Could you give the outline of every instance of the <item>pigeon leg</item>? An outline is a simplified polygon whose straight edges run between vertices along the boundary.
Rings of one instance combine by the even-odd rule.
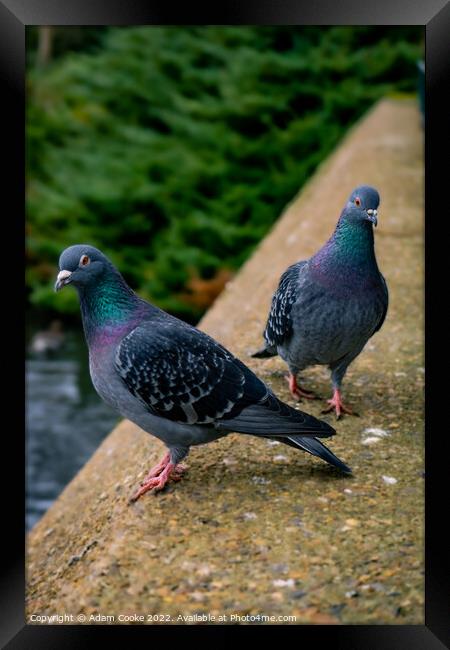
[[[168,465],[170,461],[170,455],[171,454],[167,453],[160,462],[151,469],[144,480],[144,482],[159,475],[165,468]]]
[[[339,389],[335,389],[332,398],[326,401],[330,406],[322,411],[322,413],[328,413],[335,410],[336,414],[336,419],[339,420],[342,414],[357,415],[352,409],[344,405],[342,401],[341,393]]]
[[[289,384],[289,389],[293,398],[298,401],[302,398],[311,399],[313,400],[318,398],[313,391],[306,390],[298,386],[295,374],[290,373],[286,378]]]
[[[142,483],[140,487],[131,498],[130,501],[134,502],[137,500],[148,491],[153,490],[156,492],[162,490],[170,479],[178,482],[187,468],[183,465],[170,462],[170,455],[168,454],[153,468],[152,468]]]

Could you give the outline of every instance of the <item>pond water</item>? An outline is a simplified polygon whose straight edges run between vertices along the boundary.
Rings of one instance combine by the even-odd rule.
[[[102,441],[120,419],[119,415],[106,405],[97,395],[91,384],[88,365],[88,355],[82,331],[64,331],[64,344],[56,352],[32,353],[28,349],[26,363],[26,525],[27,531],[36,523],[68,483],[89,458]]]

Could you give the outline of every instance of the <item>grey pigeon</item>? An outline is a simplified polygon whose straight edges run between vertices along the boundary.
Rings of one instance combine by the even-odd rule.
[[[85,336],[89,351],[90,371],[94,387],[104,401],[145,430],[162,440],[168,448],[168,452],[160,463],[152,469],[132,499],[136,499],[150,489],[162,489],[169,479],[178,480],[185,468],[179,463],[188,453],[190,446],[208,443],[234,431],[277,440],[315,455],[346,473],[352,471],[317,439],[333,436],[335,431],[330,425],[281,402],[255,374],[222,346],[200,330],[168,314],[137,296],[105,255],[90,245],[74,245],[61,254],[55,290],[72,283],[78,291]]]
[[[353,191],[341,214],[334,232],[322,248],[308,260],[299,262],[289,267],[281,277],[279,285],[273,297],[264,335],[265,347],[251,356],[258,358],[272,357],[278,354],[288,364],[290,392],[295,399],[316,397],[311,392],[300,387],[297,382],[297,374],[306,368],[317,364],[330,366],[333,394],[325,413],[334,409],[338,420],[342,413],[352,413],[351,409],[343,404],[341,393],[341,384],[349,364],[359,355],[369,338],[381,328],[386,316],[388,305],[388,289],[384,278],[378,268],[374,250],[373,226],[377,226],[377,209],[380,201],[378,192],[370,186],[360,186]]]

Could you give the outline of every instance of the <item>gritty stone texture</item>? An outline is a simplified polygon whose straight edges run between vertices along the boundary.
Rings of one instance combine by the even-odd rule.
[[[385,324],[350,368],[344,383],[344,396],[361,415],[336,422],[338,435],[328,443],[331,449],[354,469],[354,477],[343,477],[319,460],[290,448],[243,435],[234,435],[190,452],[187,477],[157,495],[147,495],[131,506],[127,500],[150,466],[164,453],[161,443],[125,420],[112,432],[29,535],[27,549],[27,614],[45,614],[102,615],[144,615],[163,614],[179,624],[178,616],[208,613],[216,616],[235,614],[295,615],[297,623],[338,624],[423,624],[424,404],[423,301],[423,139],[417,107],[412,101],[382,100],[352,131],[288,208],[248,262],[221,294],[200,325],[253,368],[283,400],[290,401],[281,359],[253,360],[247,355],[259,347],[270,300],[281,273],[290,264],[315,252],[331,233],[346,198],[356,185],[368,183],[380,191],[379,226],[375,232],[377,258],[390,289],[390,307]],[[325,397],[331,396],[327,369],[315,368],[304,372],[304,385]],[[319,417],[323,402],[308,402],[302,407]],[[368,435],[378,439],[374,446],[361,444]],[[376,428],[388,434],[373,436]],[[331,414],[323,418],[335,422]]]

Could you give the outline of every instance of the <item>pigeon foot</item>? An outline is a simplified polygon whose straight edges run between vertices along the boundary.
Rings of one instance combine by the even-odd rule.
[[[143,482],[145,482],[151,478],[158,477],[161,473],[170,462],[170,456],[168,452],[162,459],[162,460],[153,467],[149,472],[145,478]]]
[[[289,389],[292,396],[296,401],[300,401],[302,398],[309,399],[313,400],[318,399],[317,395],[312,391],[307,390],[300,387],[297,383],[295,375],[289,374],[286,378],[289,384]]]
[[[166,454],[162,460],[154,467],[150,471],[145,478],[140,487],[130,499],[130,502],[136,502],[142,495],[151,490],[155,492],[162,490],[170,479],[176,482],[181,480],[183,474],[186,470],[185,466],[181,464],[176,465],[170,461],[170,455]]]
[[[333,394],[332,398],[327,400],[327,403],[331,405],[322,411],[323,414],[328,413],[335,410],[336,414],[336,419],[339,420],[343,414],[358,416],[358,413],[354,412],[350,407],[344,405],[342,401],[341,393],[337,388]]]

